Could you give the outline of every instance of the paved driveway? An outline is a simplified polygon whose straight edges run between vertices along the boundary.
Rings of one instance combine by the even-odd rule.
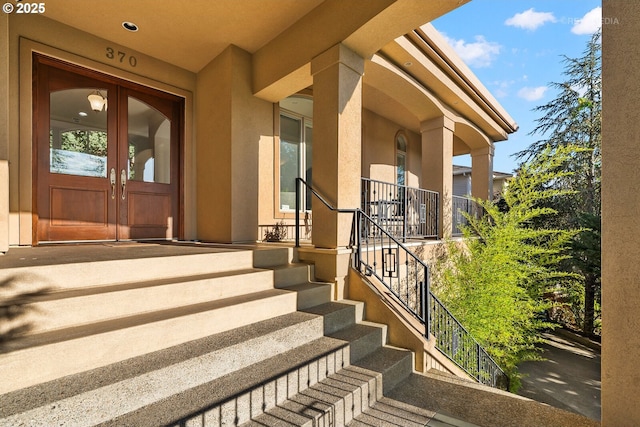
[[[522,388],[518,394],[550,405],[559,408],[577,413],[599,421],[601,417],[601,405],[600,401],[601,389],[601,356],[597,346],[591,345],[587,346],[582,344],[585,340],[564,331],[558,331],[544,335],[546,342],[540,346],[544,351],[541,356],[547,360],[543,361],[521,363],[519,367],[520,372],[527,376],[522,379]]]

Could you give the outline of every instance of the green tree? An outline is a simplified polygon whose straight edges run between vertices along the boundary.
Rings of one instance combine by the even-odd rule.
[[[516,155],[520,159],[527,160],[547,149],[555,150],[570,145],[576,147],[564,167],[573,173],[552,182],[553,188],[570,190],[571,194],[560,199],[554,198],[544,201],[545,205],[555,209],[559,214],[543,220],[550,223],[541,225],[562,228],[590,227],[585,221],[591,224],[599,224],[601,205],[601,117],[602,110],[601,47],[601,35],[598,31],[590,39],[582,56],[578,58],[564,57],[565,68],[564,72],[565,82],[551,83],[550,87],[558,90],[558,95],[548,103],[537,107],[533,110],[541,114],[531,134],[544,137]],[[582,239],[580,245],[591,244],[591,248],[576,247],[575,255],[565,263],[566,270],[580,273],[583,277],[584,296],[572,301],[576,309],[575,316],[583,321],[581,326],[585,333],[592,334],[594,329],[595,308],[600,284],[599,270],[594,266],[599,265],[600,251],[599,233],[595,233],[588,239]]]
[[[570,191],[555,188],[551,183],[568,177],[572,172],[562,169],[572,155],[572,148],[558,148],[553,152],[549,149],[538,154],[532,160],[521,165],[517,175],[512,179],[503,194],[504,202],[500,204],[489,201],[478,200],[486,212],[482,218],[468,217],[469,224],[465,229],[465,246],[450,241],[446,253],[437,264],[434,272],[433,287],[436,294],[505,371],[511,378],[513,383],[518,384],[516,367],[520,362],[538,358],[536,346],[541,340],[539,332],[551,326],[546,320],[545,313],[552,303],[543,298],[544,293],[559,287],[571,287],[576,275],[558,269],[559,265],[568,257],[566,250],[579,230],[554,229],[536,226],[537,220],[557,214],[554,209],[543,205],[545,201],[570,195]]]

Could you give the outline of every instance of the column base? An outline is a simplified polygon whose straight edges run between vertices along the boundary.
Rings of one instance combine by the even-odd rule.
[[[315,276],[317,280],[334,284],[334,291],[333,300],[343,300],[348,293],[348,282],[349,268],[352,262],[353,250],[348,248],[341,248],[329,249],[310,247],[297,248],[297,257],[299,261],[315,263]]]

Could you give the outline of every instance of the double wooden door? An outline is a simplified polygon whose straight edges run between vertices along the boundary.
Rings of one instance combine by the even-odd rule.
[[[52,241],[118,240],[138,239],[168,239],[180,237],[180,156],[183,101],[178,97],[36,56],[36,80],[34,94],[34,172],[35,210],[34,243]]]

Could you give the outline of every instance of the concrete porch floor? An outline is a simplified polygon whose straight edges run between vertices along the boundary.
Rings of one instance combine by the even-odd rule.
[[[248,250],[273,249],[284,245],[254,243],[252,244],[227,244],[207,243],[188,241],[126,241],[122,242],[98,242],[47,244],[33,247],[12,247],[4,255],[0,255],[0,269],[7,268],[25,267],[87,262],[157,257]],[[286,245],[290,247],[294,245]]]

